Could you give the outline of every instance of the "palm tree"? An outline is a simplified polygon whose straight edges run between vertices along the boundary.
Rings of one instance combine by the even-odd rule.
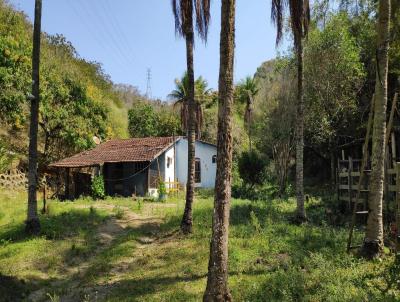
[[[194,43],[194,37],[193,14],[195,11],[196,23],[196,28],[200,38],[206,41],[207,37],[208,29],[210,18],[210,0],[172,0],[172,8],[175,21],[176,34],[186,39],[186,50],[188,85],[187,97],[188,115],[187,135],[188,139],[188,170],[187,177],[186,200],[185,208],[181,224],[181,229],[183,233],[188,233],[192,232],[192,226],[193,222],[192,215],[192,205],[194,197],[195,171],[195,120],[196,116],[195,111],[195,96],[194,73],[193,53]]]
[[[238,86],[239,97],[241,101],[246,103],[245,113],[244,114],[244,118],[245,128],[247,129],[247,133],[249,138],[249,144],[250,150],[252,149],[251,132],[251,126],[254,107],[254,98],[257,94],[259,90],[257,86],[255,78],[248,75]]]
[[[203,301],[232,301],[231,295],[228,286],[228,236],[232,173],[232,130],[234,87],[233,83],[235,20],[235,0],[222,0],[221,13],[220,54],[219,87],[218,125],[217,146],[217,171],[215,187],[215,193],[211,241],[210,246],[210,254],[208,267],[207,286],[203,297]]]
[[[188,104],[188,90],[189,92],[188,83],[189,83],[186,71],[181,79],[176,79],[175,82],[176,88],[167,96],[171,99],[175,101],[173,106],[180,106],[181,124],[182,131],[187,134],[188,128],[189,119]],[[211,92],[212,90],[208,88],[208,83],[201,76],[195,80],[195,125],[196,139],[201,139],[201,130],[203,126],[203,110],[202,106],[204,102],[208,100],[211,96]]]
[[[26,224],[25,228],[25,232],[29,234],[38,234],[40,231],[40,222],[37,213],[37,199],[38,159],[37,143],[38,137],[38,126],[39,104],[39,78],[40,56],[41,21],[42,1],[40,0],[35,0],[35,13],[34,24],[33,41],[32,64],[32,89],[30,122],[29,145],[28,190],[28,207]]]
[[[379,7],[377,33],[377,56],[374,111],[374,121],[372,141],[372,157],[371,155],[372,168],[370,180],[369,205],[369,210],[366,230],[362,253],[369,258],[373,258],[380,255],[383,250],[383,223],[382,214],[384,171],[384,164],[386,125],[386,118],[388,74],[388,54],[390,34],[390,21],[391,7],[390,0],[379,0]]]
[[[307,36],[309,27],[310,17],[310,11],[309,0],[272,0],[271,17],[277,28],[277,36],[276,41],[277,45],[281,41],[283,32],[284,14],[287,5],[289,6],[290,16],[290,24],[293,35],[295,52],[297,59],[297,101],[296,110],[297,114],[296,129],[296,192],[297,202],[296,221],[301,222],[306,221],[306,214],[304,204],[303,166],[304,142],[304,110],[303,87],[303,39]]]

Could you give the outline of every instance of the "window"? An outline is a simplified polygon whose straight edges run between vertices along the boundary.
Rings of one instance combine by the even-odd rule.
[[[171,157],[167,157],[167,168],[169,168],[172,163],[172,158]]]
[[[217,159],[217,155],[213,155],[212,158],[212,163],[215,164]]]
[[[195,158],[195,183],[201,183],[201,163],[199,158]]]

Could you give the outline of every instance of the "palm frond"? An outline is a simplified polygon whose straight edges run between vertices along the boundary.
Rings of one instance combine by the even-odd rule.
[[[289,6],[290,20],[290,25],[292,30],[294,41],[294,45],[296,49],[300,43],[302,38],[304,38],[308,35],[310,20],[310,5],[309,0],[272,0],[271,13],[271,18],[277,29],[276,44],[277,46],[281,42],[283,35],[283,31],[285,10],[287,6]]]
[[[193,7],[194,7],[195,16],[196,20],[196,29],[199,36],[203,41],[207,40],[209,26],[211,18],[210,9],[211,0],[171,0],[171,4],[174,17],[175,21],[175,31],[176,35],[186,38],[189,32],[193,25]]]
[[[272,21],[275,25],[277,29],[276,44],[277,46],[281,42],[283,34],[284,14],[285,8],[287,4],[287,0],[272,0],[271,13],[271,19]]]
[[[210,15],[210,0],[195,0],[196,23],[196,28],[198,33],[200,37],[203,41],[207,41],[208,31],[211,16]]]
[[[193,21],[193,4],[192,0],[171,0],[172,9],[174,17],[175,23],[175,31],[178,36],[186,37],[189,32],[190,26]]]

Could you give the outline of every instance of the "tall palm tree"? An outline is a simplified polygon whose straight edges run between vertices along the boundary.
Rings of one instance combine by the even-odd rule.
[[[362,251],[364,255],[370,258],[378,256],[383,250],[383,225],[382,212],[383,194],[385,149],[386,121],[387,96],[388,92],[388,56],[390,33],[390,23],[391,5],[390,0],[379,0],[379,6],[377,32],[377,53],[376,74],[375,93],[374,116],[374,121],[372,141],[372,157],[371,155],[372,168],[370,180],[369,205],[369,209],[366,232]]]
[[[180,106],[181,124],[182,131],[187,134],[188,128],[189,118],[188,93],[189,89],[188,84],[189,83],[186,71],[181,79],[176,79],[175,82],[176,88],[167,96],[171,99],[175,101],[173,106]],[[202,104],[206,101],[211,97],[211,92],[212,90],[208,88],[208,83],[200,75],[195,81],[195,125],[196,139],[201,139],[201,130],[203,126],[203,109]]]
[[[303,40],[308,34],[310,18],[310,11],[309,0],[272,0],[271,17],[277,28],[277,35],[276,42],[278,45],[282,38],[283,33],[284,13],[287,5],[289,6],[290,18],[290,25],[293,35],[294,45],[297,61],[297,101],[296,110],[297,114],[296,129],[296,192],[297,204],[296,219],[298,222],[302,222],[306,220],[306,214],[304,204],[303,166],[304,142],[304,110],[303,87]]]
[[[194,43],[194,36],[193,13],[195,13],[196,24],[196,28],[200,38],[206,41],[207,37],[208,29],[210,18],[210,0],[172,0],[172,8],[175,21],[176,34],[186,39],[186,53],[187,65],[188,87],[187,95],[188,97],[188,134],[188,170],[187,177],[186,200],[185,208],[181,224],[181,229],[183,233],[188,233],[192,232],[193,219],[192,216],[192,206],[194,197],[195,171],[195,96],[194,73],[193,53]]]
[[[219,87],[217,158],[217,171],[215,187],[215,193],[211,241],[210,246],[210,254],[208,268],[207,286],[203,297],[203,301],[232,301],[231,295],[228,286],[228,235],[231,194],[232,168],[232,130],[234,87],[233,83],[235,24],[235,0],[222,0],[221,13],[220,54]]]
[[[34,22],[33,41],[32,64],[32,92],[30,114],[29,150],[28,185],[28,207],[26,224],[25,228],[25,232],[29,234],[38,234],[40,231],[40,224],[37,213],[37,199],[38,159],[37,143],[38,139],[38,126],[39,104],[39,78],[40,56],[41,21],[42,1],[40,0],[35,0],[35,15]]]
[[[244,114],[244,118],[245,128],[247,129],[247,133],[249,138],[249,143],[250,151],[252,148],[251,131],[251,127],[252,119],[254,108],[254,98],[257,94],[259,90],[257,86],[255,78],[248,75],[238,86],[239,93],[239,97],[241,101],[246,103],[245,113]]]

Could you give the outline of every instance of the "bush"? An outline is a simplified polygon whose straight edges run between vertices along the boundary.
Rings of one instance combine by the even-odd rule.
[[[251,150],[253,151],[246,151],[241,154],[238,161],[238,167],[240,176],[243,180],[245,184],[249,185],[252,189],[255,185],[259,185],[263,184],[266,179],[266,161],[257,151]]]
[[[91,187],[92,197],[95,199],[104,199],[105,197],[105,193],[104,180],[101,174],[100,176],[96,176],[93,178]]]
[[[160,180],[158,188],[159,197],[159,201],[164,201],[166,200],[167,192],[166,186],[164,181]]]
[[[14,158],[14,156],[8,149],[8,147],[5,142],[1,141],[0,142],[0,173],[4,172],[5,171],[10,167],[11,163]]]
[[[236,184],[232,186],[232,197],[235,198],[239,199],[258,200],[264,200],[273,199],[277,196],[279,189],[277,185],[269,183],[266,183],[266,184],[260,187],[256,188],[255,187],[251,187],[239,184]]]

